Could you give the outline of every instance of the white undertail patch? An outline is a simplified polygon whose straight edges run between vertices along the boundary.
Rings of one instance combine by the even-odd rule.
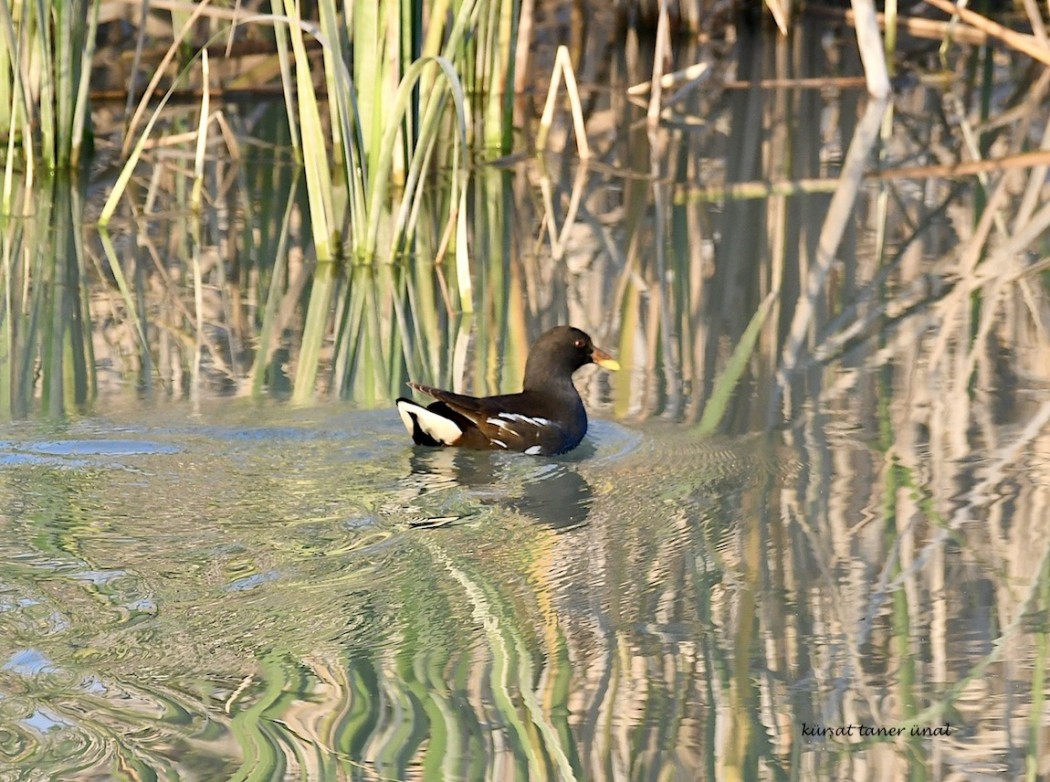
[[[524,453],[528,455],[539,455],[543,448],[539,445],[535,445],[525,449]]]
[[[414,418],[422,430],[435,440],[445,445],[450,445],[460,438],[463,432],[454,422],[426,408],[412,402],[403,400],[396,403],[401,418],[410,435],[414,432]]]

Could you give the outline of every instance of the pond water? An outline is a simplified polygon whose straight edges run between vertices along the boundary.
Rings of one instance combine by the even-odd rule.
[[[704,752],[702,671],[728,673],[732,652],[716,638],[723,547],[759,520],[744,508],[778,483],[770,442],[711,444],[684,438],[674,451],[679,470],[656,483],[651,472],[654,444],[675,442],[605,421],[594,424],[587,445],[560,459],[529,459],[504,454],[414,450],[391,412],[355,412],[327,405],[300,411],[271,405],[221,403],[195,414],[176,405],[156,411],[145,424],[140,414],[83,419],[60,426],[24,423],[7,427],[1,446],[4,574],[3,613],[4,751],[8,762],[30,774],[102,776],[117,767],[188,778],[363,775],[399,779],[424,773],[446,778],[571,776],[608,763],[636,764],[636,742],[663,744],[671,713],[683,724],[672,730],[676,755],[649,762],[689,765]],[[646,705],[654,697],[673,711]]]
[[[864,762],[905,768],[934,761],[1011,777],[1034,759],[1026,724],[1042,729],[1040,669],[1045,656],[1046,550],[1026,508],[1044,507],[1046,450],[1015,434],[1017,465],[974,457],[951,490],[958,518],[936,518],[941,499],[931,477],[895,463],[870,432],[840,416],[819,416],[802,432],[704,440],[678,426],[597,421],[580,449],[557,459],[411,448],[394,412],[227,401],[48,422],[11,423],[0,442],[2,730],[6,777],[107,779],[114,774],[196,779],[730,778],[750,779],[793,764],[803,777],[831,778]],[[863,737],[864,729],[904,732],[899,742]],[[890,513],[895,485],[909,510]]]
[[[810,77],[834,62],[846,76],[861,73],[849,46],[816,24],[791,38],[739,41],[730,56],[695,41],[677,46],[677,67],[708,59],[725,71],[675,103],[659,132],[646,133],[640,108],[596,87],[587,118],[598,162],[582,167],[571,154],[473,173],[471,232],[474,315],[458,310],[455,272],[420,259],[372,268],[339,267],[315,352],[317,374],[303,385],[314,281],[301,182],[272,156],[210,159],[211,210],[195,226],[181,187],[155,185],[186,174],[181,160],[151,159],[146,214],[126,213],[107,238],[89,224],[99,194],[54,184],[29,219],[2,223],[4,293],[0,366],[0,779],[773,780],[1046,778],[1050,773],[1047,661],[1050,656],[1050,312],[1045,168],[995,174],[984,183],[893,171],[953,148],[966,90],[931,79],[906,84],[891,109],[872,112],[858,87],[719,88],[733,79]],[[578,372],[592,424],[583,445],[559,458],[413,448],[392,405],[411,380],[483,394],[516,389],[530,341],[557,322],[578,324],[621,360],[621,373]],[[1021,152],[1046,133],[1046,82],[997,58],[992,68],[1001,154]],[[578,66],[592,83],[622,87],[643,81],[652,64],[594,46]],[[281,106],[244,109],[237,132],[264,134]],[[848,181],[852,156],[891,172],[881,181]],[[567,118],[553,132],[572,150]]]

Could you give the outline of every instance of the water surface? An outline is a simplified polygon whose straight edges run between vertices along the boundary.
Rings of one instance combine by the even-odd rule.
[[[1042,553],[1003,570],[983,520],[968,520],[945,538],[919,520],[897,538],[880,515],[885,487],[856,477],[899,471],[874,444],[840,426],[729,440],[701,440],[680,426],[595,423],[585,446],[561,459],[413,448],[393,410],[365,412],[331,404],[298,411],[282,405],[222,402],[192,414],[184,405],[153,412],[147,424],[137,413],[76,419],[59,426],[28,422],[6,425],[1,449],[0,624],[0,749],[12,777],[105,778],[121,768],[182,778],[518,778],[723,777],[738,768],[742,779],[795,759],[820,777],[865,756],[928,751],[938,743],[963,747],[996,733],[1040,703],[1021,661],[1040,659]],[[789,444],[800,435],[831,440],[850,466],[821,465]],[[1025,740],[983,757],[1007,772],[1026,757]],[[1046,484],[1017,476],[1016,507],[1045,494]],[[905,703],[918,724],[945,735],[915,738],[894,711]],[[902,731],[900,743],[859,737],[862,728]],[[1013,617],[1008,628],[998,606],[1011,599]],[[853,735],[831,737],[825,731],[852,724]],[[933,490],[916,475],[909,495]],[[984,502],[1001,502],[985,485]]]

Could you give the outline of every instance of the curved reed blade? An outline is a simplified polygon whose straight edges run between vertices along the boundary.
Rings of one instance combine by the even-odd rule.
[[[765,299],[752,317],[734,350],[725,368],[715,382],[710,398],[705,406],[703,414],[696,428],[697,433],[704,436],[714,433],[724,417],[734,388],[745,371],[754,349],[760,332],[779,294],[774,290]]]

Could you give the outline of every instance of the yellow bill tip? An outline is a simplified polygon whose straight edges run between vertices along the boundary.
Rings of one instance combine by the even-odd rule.
[[[611,356],[598,348],[593,348],[592,356],[593,362],[605,369],[611,371],[617,371],[621,369],[619,362]]]

